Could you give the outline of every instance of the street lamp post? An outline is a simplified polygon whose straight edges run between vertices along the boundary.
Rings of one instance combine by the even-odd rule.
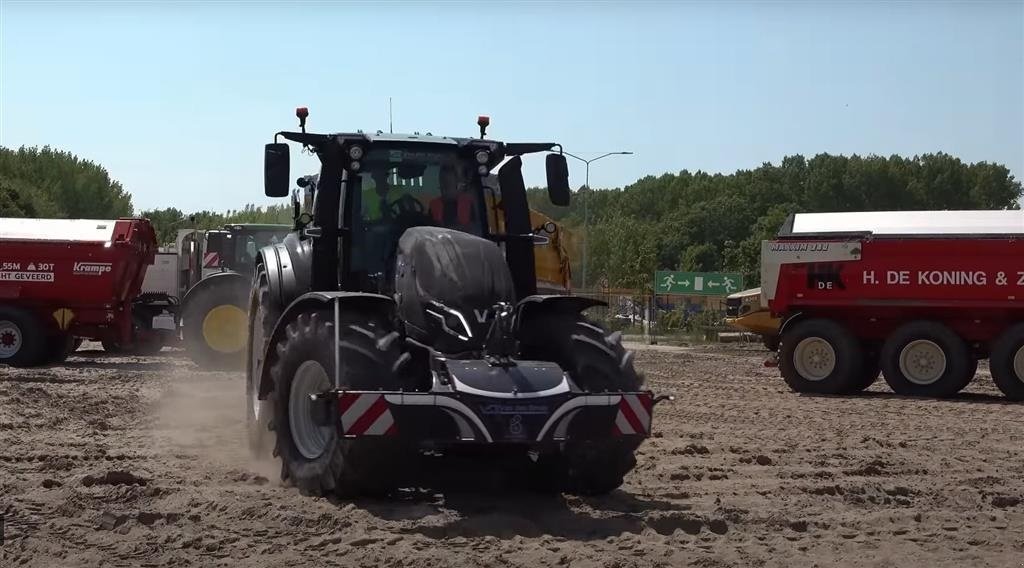
[[[588,237],[587,233],[588,229],[588,205],[589,197],[585,197],[583,202],[584,208],[584,228],[583,251],[583,269],[581,285],[581,289],[586,289],[587,275],[587,243]],[[564,151],[561,153],[585,163],[586,168],[585,181],[585,188],[590,192],[589,181],[589,168],[591,163],[606,157],[616,155],[632,155],[634,152],[628,151],[610,152],[588,160]]]

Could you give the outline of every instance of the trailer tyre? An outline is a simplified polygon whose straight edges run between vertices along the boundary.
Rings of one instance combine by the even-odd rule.
[[[331,389],[334,365],[334,326],[332,313],[326,311],[314,311],[301,314],[287,325],[284,336],[274,347],[275,355],[270,373],[274,388],[268,397],[273,409],[273,418],[270,425],[276,436],[274,453],[282,459],[282,480],[289,480],[305,493],[323,495],[332,492],[344,497],[383,494],[394,487],[401,471],[402,447],[393,437],[377,436],[348,439],[339,437],[335,421],[322,426],[313,421],[314,403],[307,395]],[[400,368],[409,356],[401,351],[398,333],[388,329],[383,320],[350,313],[343,319],[339,342],[342,386],[356,390],[400,390]]]
[[[784,380],[794,392],[822,394],[843,394],[864,389],[871,372],[864,368],[864,352],[857,338],[843,326],[836,322],[825,319],[810,319],[797,322],[783,332],[780,344],[779,366]]]
[[[16,367],[27,367],[40,364],[46,355],[46,336],[40,323],[32,314],[21,309],[0,307],[0,364],[6,364]]]
[[[634,354],[623,347],[619,331],[610,333],[601,326],[579,314],[538,316],[524,323],[519,334],[524,357],[555,362],[568,372],[578,387],[591,392],[628,392],[640,390],[644,378],[634,368]],[[532,485],[537,488],[558,490],[581,495],[597,495],[609,493],[622,485],[624,476],[636,466],[635,451],[641,442],[641,438],[610,438],[608,439],[566,443],[561,453],[545,456],[536,463]]]
[[[927,321],[916,321],[904,325],[894,331],[884,342],[881,355],[881,360],[884,378],[895,393],[903,395],[931,397],[947,397],[955,395],[967,385],[973,377],[976,362],[964,340],[942,323]]]
[[[68,334],[64,333],[51,336],[48,340],[46,352],[45,362],[51,364],[59,364],[65,362],[69,355],[76,350],[75,344],[76,338]]]
[[[995,383],[1008,399],[1015,401],[1024,401],[1024,323],[1013,326],[1001,335],[993,345],[990,355],[990,369]]]

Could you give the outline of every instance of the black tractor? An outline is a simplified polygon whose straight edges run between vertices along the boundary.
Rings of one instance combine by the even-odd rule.
[[[531,227],[520,156],[545,152],[549,197],[556,206],[569,204],[567,160],[554,143],[503,143],[485,138],[487,117],[479,118],[480,139],[364,132],[316,135],[305,131],[306,109],[297,110],[302,132],[279,132],[265,150],[265,194],[285,198],[289,188],[289,145],[278,139],[293,141],[320,158],[320,173],[298,180],[306,190],[305,208],[294,195],[295,229],[279,244],[263,248],[258,255],[250,301],[247,379],[249,442],[254,453],[280,457],[283,478],[309,493],[382,494],[408,481],[411,460],[425,454],[500,455],[520,465],[531,486],[583,494],[602,494],[619,487],[635,463],[634,452],[650,432],[654,396],[643,384],[619,333],[610,333],[581,313],[600,302],[580,297],[537,295],[533,247],[547,238]],[[486,182],[495,167],[500,185],[500,200]]]

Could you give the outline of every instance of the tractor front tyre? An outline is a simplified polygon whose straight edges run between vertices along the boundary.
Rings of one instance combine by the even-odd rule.
[[[526,321],[520,331],[520,340],[524,358],[551,361],[565,369],[578,387],[591,392],[635,392],[643,386],[643,378],[633,367],[634,354],[623,347],[620,332],[610,333],[601,326],[580,314],[564,315],[553,314],[536,317]],[[560,453],[541,456],[536,465],[533,483],[535,487],[557,489],[571,494],[598,495],[609,493],[622,485],[624,478],[636,465],[635,452],[641,442],[640,438],[616,438],[610,436],[606,439],[567,442]]]
[[[274,414],[269,426],[275,433],[275,453],[282,461],[282,479],[291,482],[304,493],[322,495],[332,492],[343,497],[362,495],[381,495],[396,487],[404,451],[397,439],[388,436],[340,437],[336,420],[317,420],[316,415],[331,417],[337,414],[326,407],[316,408],[317,404],[327,405],[329,399],[314,402],[309,395],[332,390],[335,364],[334,347],[335,328],[331,311],[319,310],[300,314],[288,324],[282,338],[273,345],[270,374],[273,390],[267,397]],[[339,377],[342,388],[354,390],[400,390],[400,369],[410,356],[402,351],[399,334],[389,329],[383,318],[350,312],[343,317],[337,347],[341,351]]]
[[[274,446],[273,433],[268,430],[273,412],[269,401],[260,399],[260,382],[263,375],[263,359],[270,339],[280,314],[280,306],[273,302],[269,286],[269,279],[264,266],[260,265],[257,270],[250,296],[249,311],[249,332],[247,349],[248,359],[246,370],[246,418],[248,443],[251,454],[256,458],[265,458],[270,456]]]
[[[243,364],[246,344],[248,317],[246,313],[246,302],[245,293],[241,292],[236,285],[220,284],[201,291],[197,297],[190,298],[184,309],[183,337],[188,355],[198,365],[205,368],[229,370],[238,368]]]
[[[0,307],[0,364],[6,364],[15,367],[29,367],[41,364],[47,355],[46,336],[43,327],[34,315],[21,309]]]

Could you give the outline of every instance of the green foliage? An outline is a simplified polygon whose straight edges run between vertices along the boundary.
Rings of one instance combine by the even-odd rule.
[[[132,215],[133,210],[131,197],[118,182],[113,180],[102,166],[69,153],[46,147],[40,148],[21,147],[17,151],[0,146],[0,214],[12,216],[75,218],[114,218]]]
[[[224,213],[201,211],[187,215],[176,208],[154,209],[141,212],[140,216],[150,219],[156,230],[159,242],[163,245],[174,244],[178,229],[217,229],[227,224],[292,224],[292,209],[290,205],[275,205],[263,207],[248,204],[239,210],[230,210]]]
[[[621,190],[578,191],[570,208],[544,207],[544,190],[533,188],[529,194],[531,204],[569,227],[580,241],[583,235],[583,202],[588,201],[588,277],[590,286],[603,274],[614,288],[649,289],[653,270],[668,269],[742,272],[750,285],[757,285],[761,241],[772,237],[790,214],[800,212],[898,210],[1017,209],[1024,190],[1004,166],[985,162],[967,164],[947,154],[939,153],[907,158],[899,157],[818,155],[808,159],[798,155],[786,157],[777,165],[765,163],[760,168],[723,175],[684,171],[660,176],[647,176]],[[577,287],[582,272],[580,247],[570,250]]]

